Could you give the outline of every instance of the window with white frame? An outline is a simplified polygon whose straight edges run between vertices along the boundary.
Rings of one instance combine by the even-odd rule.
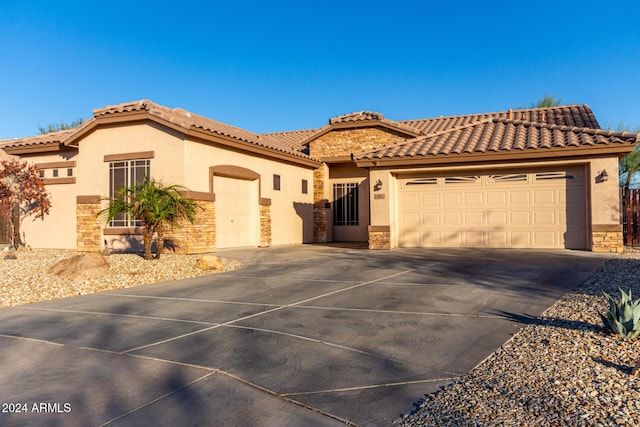
[[[334,225],[359,225],[358,198],[358,183],[337,183],[333,185],[333,221]]]
[[[143,182],[145,178],[150,178],[150,159],[141,159],[139,160],[130,160],[114,161],[109,163],[109,197],[114,198],[119,189],[125,187],[130,187]],[[140,222],[126,215],[121,214],[115,217],[109,224],[110,227],[133,227],[140,226]]]

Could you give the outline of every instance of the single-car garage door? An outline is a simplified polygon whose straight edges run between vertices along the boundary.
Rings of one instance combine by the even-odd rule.
[[[470,173],[442,176],[429,175],[398,177],[398,227],[399,247],[497,247],[586,249],[586,214],[584,170],[581,166],[559,170],[539,170],[492,173]]]
[[[255,189],[257,181],[238,179],[221,176],[214,176],[214,185],[216,216],[216,248],[222,248],[252,246],[256,245],[255,232],[257,199],[255,195]]]

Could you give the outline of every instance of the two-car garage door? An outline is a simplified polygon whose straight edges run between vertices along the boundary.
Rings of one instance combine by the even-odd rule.
[[[398,182],[398,225],[399,247],[498,247],[586,249],[586,212],[584,170],[580,166],[559,170],[539,170],[492,173],[471,173],[441,176],[430,175],[399,177]]]

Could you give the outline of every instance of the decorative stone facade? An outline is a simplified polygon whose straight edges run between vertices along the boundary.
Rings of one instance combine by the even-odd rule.
[[[614,224],[612,225],[592,225],[592,245],[591,250],[594,252],[599,252],[620,253],[624,252],[624,246],[622,226]]]
[[[328,227],[328,212],[329,204],[325,192],[325,180],[328,170],[326,165],[324,165],[314,170],[314,179],[313,183],[314,195],[313,218],[314,229],[313,234],[313,241],[316,243],[324,243],[329,242]]]
[[[364,127],[348,129],[337,129],[323,135],[309,143],[310,155],[315,158],[331,157],[349,155],[352,153],[359,153],[384,147],[386,145],[398,143],[410,138],[408,135],[389,129],[384,128],[380,126],[373,126],[369,127]]]
[[[214,252],[216,248],[215,207],[215,203],[212,196],[209,200],[196,200],[201,209],[196,212],[196,219],[194,224],[182,219],[174,228],[165,235],[165,248],[179,254],[196,254],[201,253]]]
[[[99,213],[102,208],[100,196],[77,196],[76,212],[77,218],[77,251],[82,252],[99,252],[103,249],[102,234],[103,221],[99,217]]]
[[[271,246],[272,241],[271,230],[271,207],[270,203],[260,203],[260,247],[267,247]]]
[[[369,245],[369,249],[391,249],[391,235],[389,226],[368,226]]]

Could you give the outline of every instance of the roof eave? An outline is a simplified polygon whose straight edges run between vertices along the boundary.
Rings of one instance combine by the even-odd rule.
[[[92,123],[70,136],[64,141],[64,145],[77,146],[80,139],[94,130],[101,125],[150,121],[154,122],[183,134],[242,149],[243,150],[262,154],[269,157],[273,157],[308,166],[317,167],[322,163],[312,159],[308,159],[267,147],[262,146],[246,141],[241,140],[203,129],[194,127],[186,128],[177,124],[142,110],[120,113],[102,116],[94,118]]]
[[[29,146],[3,147],[2,150],[6,153],[12,155],[17,155],[30,154],[51,152],[52,153],[62,151],[62,143],[55,142],[57,143],[41,144]]]
[[[428,165],[435,165],[482,162],[493,162],[498,163],[512,161],[536,160],[578,158],[600,157],[610,155],[618,156],[630,153],[636,145],[624,144],[613,147],[609,145],[604,145],[600,147],[590,146],[554,149],[520,150],[515,150],[504,152],[462,153],[458,154],[409,156],[389,158],[358,159],[354,160],[358,167],[416,166],[417,164]]]
[[[192,128],[185,134],[191,137],[205,140],[241,150],[263,155],[264,156],[278,159],[314,168],[319,167],[322,163],[321,161],[294,155],[275,149],[257,145],[247,141],[240,140],[220,134],[209,132],[205,130],[197,128]]]

